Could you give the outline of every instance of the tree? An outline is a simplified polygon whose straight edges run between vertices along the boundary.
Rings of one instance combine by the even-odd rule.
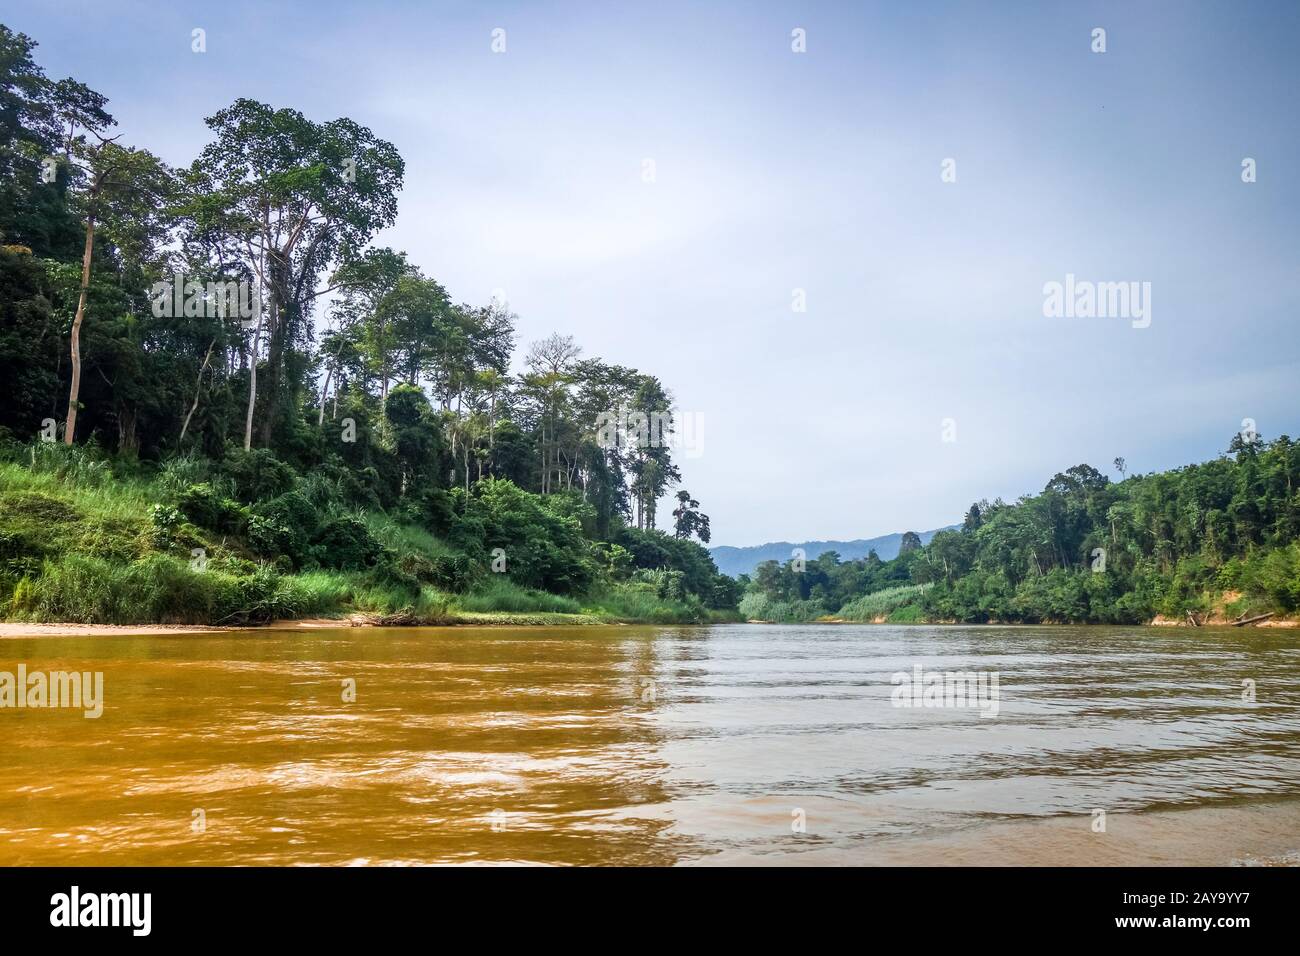
[[[261,429],[262,444],[269,444],[276,425],[294,408],[307,366],[301,353],[310,337],[309,316],[315,300],[338,286],[318,287],[319,280],[332,266],[350,263],[378,229],[392,224],[405,165],[393,146],[347,118],[317,124],[297,112],[242,98],[205,120],[216,136],[191,167],[190,185],[200,197],[192,205],[196,226],[223,234],[231,249],[256,275],[266,296],[267,356],[267,394]],[[252,412],[258,400],[255,374],[250,377],[249,417],[244,446],[252,444]],[[261,322],[252,339],[256,350]],[[255,350],[249,365],[255,367]]]
[[[918,549],[922,548],[922,543],[919,535],[911,530],[903,534],[901,539],[898,553],[900,557]]]
[[[56,156],[67,147],[57,111],[56,91],[59,85],[51,82],[31,56],[37,44],[31,38],[0,24],[0,242],[24,248],[35,256],[71,260],[84,236],[68,206],[66,196],[70,169],[66,160],[59,166],[53,165]],[[111,125],[106,113],[96,118],[104,126]]]
[[[673,420],[670,395],[655,376],[644,375],[639,378],[638,385],[629,405],[629,417],[635,416],[636,422],[630,427],[631,439],[629,446],[631,487],[636,505],[637,527],[647,530],[655,528],[658,500],[669,486],[681,480],[680,471],[672,461],[668,438],[672,434]]]
[[[85,239],[78,299],[70,334],[71,380],[63,441],[70,446],[74,441],[80,394],[82,364],[80,342],[90,288],[97,225],[102,221],[107,229],[117,234],[119,247],[133,242],[140,247],[137,254],[157,240],[161,221],[166,215],[164,204],[172,192],[173,176],[165,165],[146,151],[120,147],[113,139],[102,137],[97,129],[90,127],[87,131],[99,141],[95,146],[87,146],[84,136],[69,138],[68,155],[81,164],[87,181],[79,202],[85,225]],[[70,107],[73,123],[98,122],[93,108]]]
[[[442,488],[440,461],[443,444],[441,431],[424,392],[416,386],[400,383],[390,394],[384,404],[385,416],[391,427],[395,453],[402,468],[402,492],[420,485]]]
[[[364,353],[369,368],[380,368],[385,377],[381,381],[380,400],[386,400],[388,378],[386,373],[389,351],[387,329],[382,326],[388,315],[380,312],[380,305],[404,277],[416,270],[407,262],[406,255],[388,248],[370,249],[341,268],[335,277],[342,288],[330,311],[329,343],[321,349],[325,356],[325,376],[321,389],[318,425],[323,423],[325,404],[332,383],[339,389],[345,351],[357,357]]]
[[[694,534],[704,543],[708,543],[710,539],[709,517],[699,511],[699,502],[691,497],[687,490],[679,490],[676,496],[679,506],[673,511],[674,525],[674,536],[679,539],[685,539]]]
[[[563,480],[564,474],[559,465],[557,433],[560,429],[569,399],[569,387],[573,383],[572,370],[582,351],[571,336],[563,336],[556,333],[543,340],[533,343],[526,358],[529,373],[524,380],[525,387],[531,393],[539,408],[540,440],[540,482],[542,495],[550,493],[555,486],[555,479]]]
[[[347,119],[318,124],[296,112],[241,99],[208,119],[212,139],[178,177],[148,153],[120,143],[104,97],[73,79],[50,82],[34,61],[32,40],[0,26],[0,376],[12,391],[0,414],[0,437],[50,433],[46,419],[65,415],[65,441],[92,438],[104,451],[136,458],[142,477],[157,473],[159,506],[151,547],[169,565],[199,529],[231,537],[203,542],[235,554],[366,570],[402,591],[418,582],[460,590],[491,534],[507,548],[515,527],[524,532],[520,582],[578,594],[596,580],[645,588],[695,609],[735,604],[735,584],[721,579],[705,548],[709,523],[687,492],[677,498],[673,538],[654,529],[656,504],[681,477],[670,455],[671,399],[658,378],[588,357],[570,336],[552,335],[529,350],[526,374],[512,378],[516,317],[502,303],[454,304],[444,287],[398,251],[368,246],[376,231],[393,220],[403,167],[393,147]],[[392,521],[418,524],[451,544],[427,554],[416,535],[396,549],[375,543],[352,509],[383,509]],[[625,413],[621,439],[607,445],[598,434],[601,414]],[[327,325],[317,331],[313,311],[333,291]],[[326,427],[327,403],[340,430]]]

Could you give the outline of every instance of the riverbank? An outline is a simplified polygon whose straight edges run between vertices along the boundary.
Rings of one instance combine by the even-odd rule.
[[[321,617],[276,620],[259,626],[254,630],[281,631],[310,631],[346,628],[417,627],[525,627],[649,625],[655,622],[614,618],[597,614],[501,612],[461,612],[435,622],[425,622],[394,615],[371,615],[355,614],[337,618]],[[133,625],[64,623],[0,622],[0,639],[51,636],[172,635],[212,633],[250,630],[247,626],[180,624],[137,624]],[[979,627],[1099,627],[1112,626],[1046,622],[1031,625],[994,622],[978,625],[949,621],[909,622],[928,626]],[[1300,629],[1300,622],[1292,618],[1254,622],[1245,627]],[[886,620],[862,621],[827,619],[807,623],[833,625],[869,625],[894,623]],[[703,624],[738,623],[773,625],[782,622],[734,619],[719,614]],[[1166,628],[1193,627],[1188,621],[1158,618],[1141,626]],[[1197,627],[1230,628],[1233,622],[1211,621]]]
[[[318,618],[397,626],[486,625],[703,624],[737,620],[734,583],[720,577],[702,546],[619,524],[612,532],[619,542],[599,540],[564,509],[575,502],[547,501],[506,485],[486,485],[472,506],[499,510],[476,516],[492,526],[462,528],[450,519],[341,504],[307,481],[285,473],[286,490],[270,498],[250,492],[235,501],[217,488],[238,489],[239,483],[210,462],[176,460],[156,474],[113,473],[129,464],[42,446],[31,450],[30,464],[6,460],[0,442],[0,621],[72,625],[235,627]]]
[[[990,627],[1017,627],[1068,626],[1072,627],[1115,626],[1102,623],[1047,621],[1033,623],[989,621],[974,624],[952,620],[925,619],[905,621],[894,621],[882,616],[869,620],[863,621],[829,617],[803,622],[788,622],[754,619],[747,619],[743,623],[770,625],[788,623],[827,625],[872,625],[893,624],[937,626]],[[1279,628],[1287,629],[1300,628],[1300,620],[1293,618],[1271,618],[1243,623],[1228,619],[1210,619],[1193,623],[1188,620],[1157,615],[1155,618],[1138,626],[1154,627],[1215,628],[1244,627]]]
[[[542,614],[517,614],[501,612],[467,615],[429,625],[412,622],[385,622],[382,618],[357,616],[339,619],[318,618],[275,621],[258,627],[180,624],[141,624],[137,625],[0,622],[0,639],[17,638],[80,636],[152,636],[259,631],[311,631],[346,628],[410,627],[415,626],[459,627],[625,626],[634,622],[604,620],[594,615]]]
[[[191,624],[108,624],[17,622],[0,622],[0,639],[13,638],[84,636],[150,636],[259,631],[313,631],[352,628],[437,627],[564,627],[621,626],[645,625],[653,622],[623,619],[599,614],[499,612],[460,612],[434,622],[427,622],[394,615],[373,615],[355,614],[337,618],[321,617],[276,620],[256,627]],[[723,615],[702,624],[741,623]]]
[[[927,614],[919,599],[926,591],[925,585],[890,589],[877,595],[869,595],[848,607],[856,610],[848,617],[843,612],[808,618],[792,613],[789,619],[769,619],[747,615],[747,623],[890,624],[1019,626],[1110,624],[1122,622],[1090,620],[1079,621],[1046,616],[1038,620],[999,620],[993,617],[976,621]],[[1196,610],[1184,610],[1180,613],[1157,613],[1148,618],[1126,622],[1134,625],[1154,627],[1247,627],[1300,628],[1300,614],[1286,614],[1252,605],[1241,591],[1228,589],[1203,596]],[[881,613],[861,614],[862,600],[872,599],[886,607]],[[785,609],[792,610],[793,606],[784,604]]]

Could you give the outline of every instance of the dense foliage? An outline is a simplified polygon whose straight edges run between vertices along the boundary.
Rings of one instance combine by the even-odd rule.
[[[1177,619],[1233,618],[1257,613],[1294,614],[1300,607],[1300,446],[1284,435],[1269,443],[1249,434],[1234,436],[1227,455],[1165,473],[1132,476],[1115,483],[1090,465],[1078,465],[1054,476],[1040,494],[1023,497],[1013,504],[983,501],[971,506],[960,529],[937,533],[927,546],[913,546],[888,563],[871,555],[863,561],[841,562],[832,551],[799,569],[798,562],[768,562],[756,569],[740,607],[743,614],[762,619],[813,620],[826,615],[848,620],[914,620],[1136,623],[1161,615]]]
[[[740,594],[692,537],[708,541],[708,518],[683,490],[671,536],[656,530],[657,503],[682,478],[670,448],[672,397],[655,376],[587,357],[571,338],[555,335],[528,348],[515,374],[515,318],[504,302],[462,305],[400,252],[371,245],[377,232],[395,221],[404,167],[396,148],[350,120],[320,121],[244,98],[206,119],[212,137],[187,168],[173,169],[149,152],[123,145],[103,96],[72,80],[50,81],[33,59],[34,41],[0,25],[0,373],[9,397],[0,407],[0,601],[9,615],[75,620],[246,620],[351,607],[384,610],[502,605],[518,611],[603,611],[614,617],[696,619],[734,606]],[[650,442],[601,429],[610,417],[668,423]]]

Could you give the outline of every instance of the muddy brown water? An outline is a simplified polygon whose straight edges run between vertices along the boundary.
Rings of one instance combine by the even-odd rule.
[[[95,720],[74,709],[0,707],[0,864],[423,864],[456,863],[627,864],[749,863],[1172,864],[1294,863],[1300,858],[1300,634],[1282,630],[728,625],[704,628],[650,627],[360,629],[0,639],[0,670],[103,672],[103,714]],[[996,715],[986,706],[897,706],[894,674],[996,674]]]

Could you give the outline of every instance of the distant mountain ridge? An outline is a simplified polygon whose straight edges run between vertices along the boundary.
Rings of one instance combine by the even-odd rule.
[[[774,542],[748,547],[720,546],[709,549],[711,556],[720,571],[734,578],[743,573],[752,573],[757,566],[767,560],[786,561],[791,558],[793,549],[802,547],[808,560],[813,560],[826,551],[835,550],[843,561],[865,558],[873,548],[882,560],[891,560],[897,556],[904,531],[874,538],[839,541]],[[927,544],[938,531],[958,527],[955,525],[918,533],[922,543]]]

